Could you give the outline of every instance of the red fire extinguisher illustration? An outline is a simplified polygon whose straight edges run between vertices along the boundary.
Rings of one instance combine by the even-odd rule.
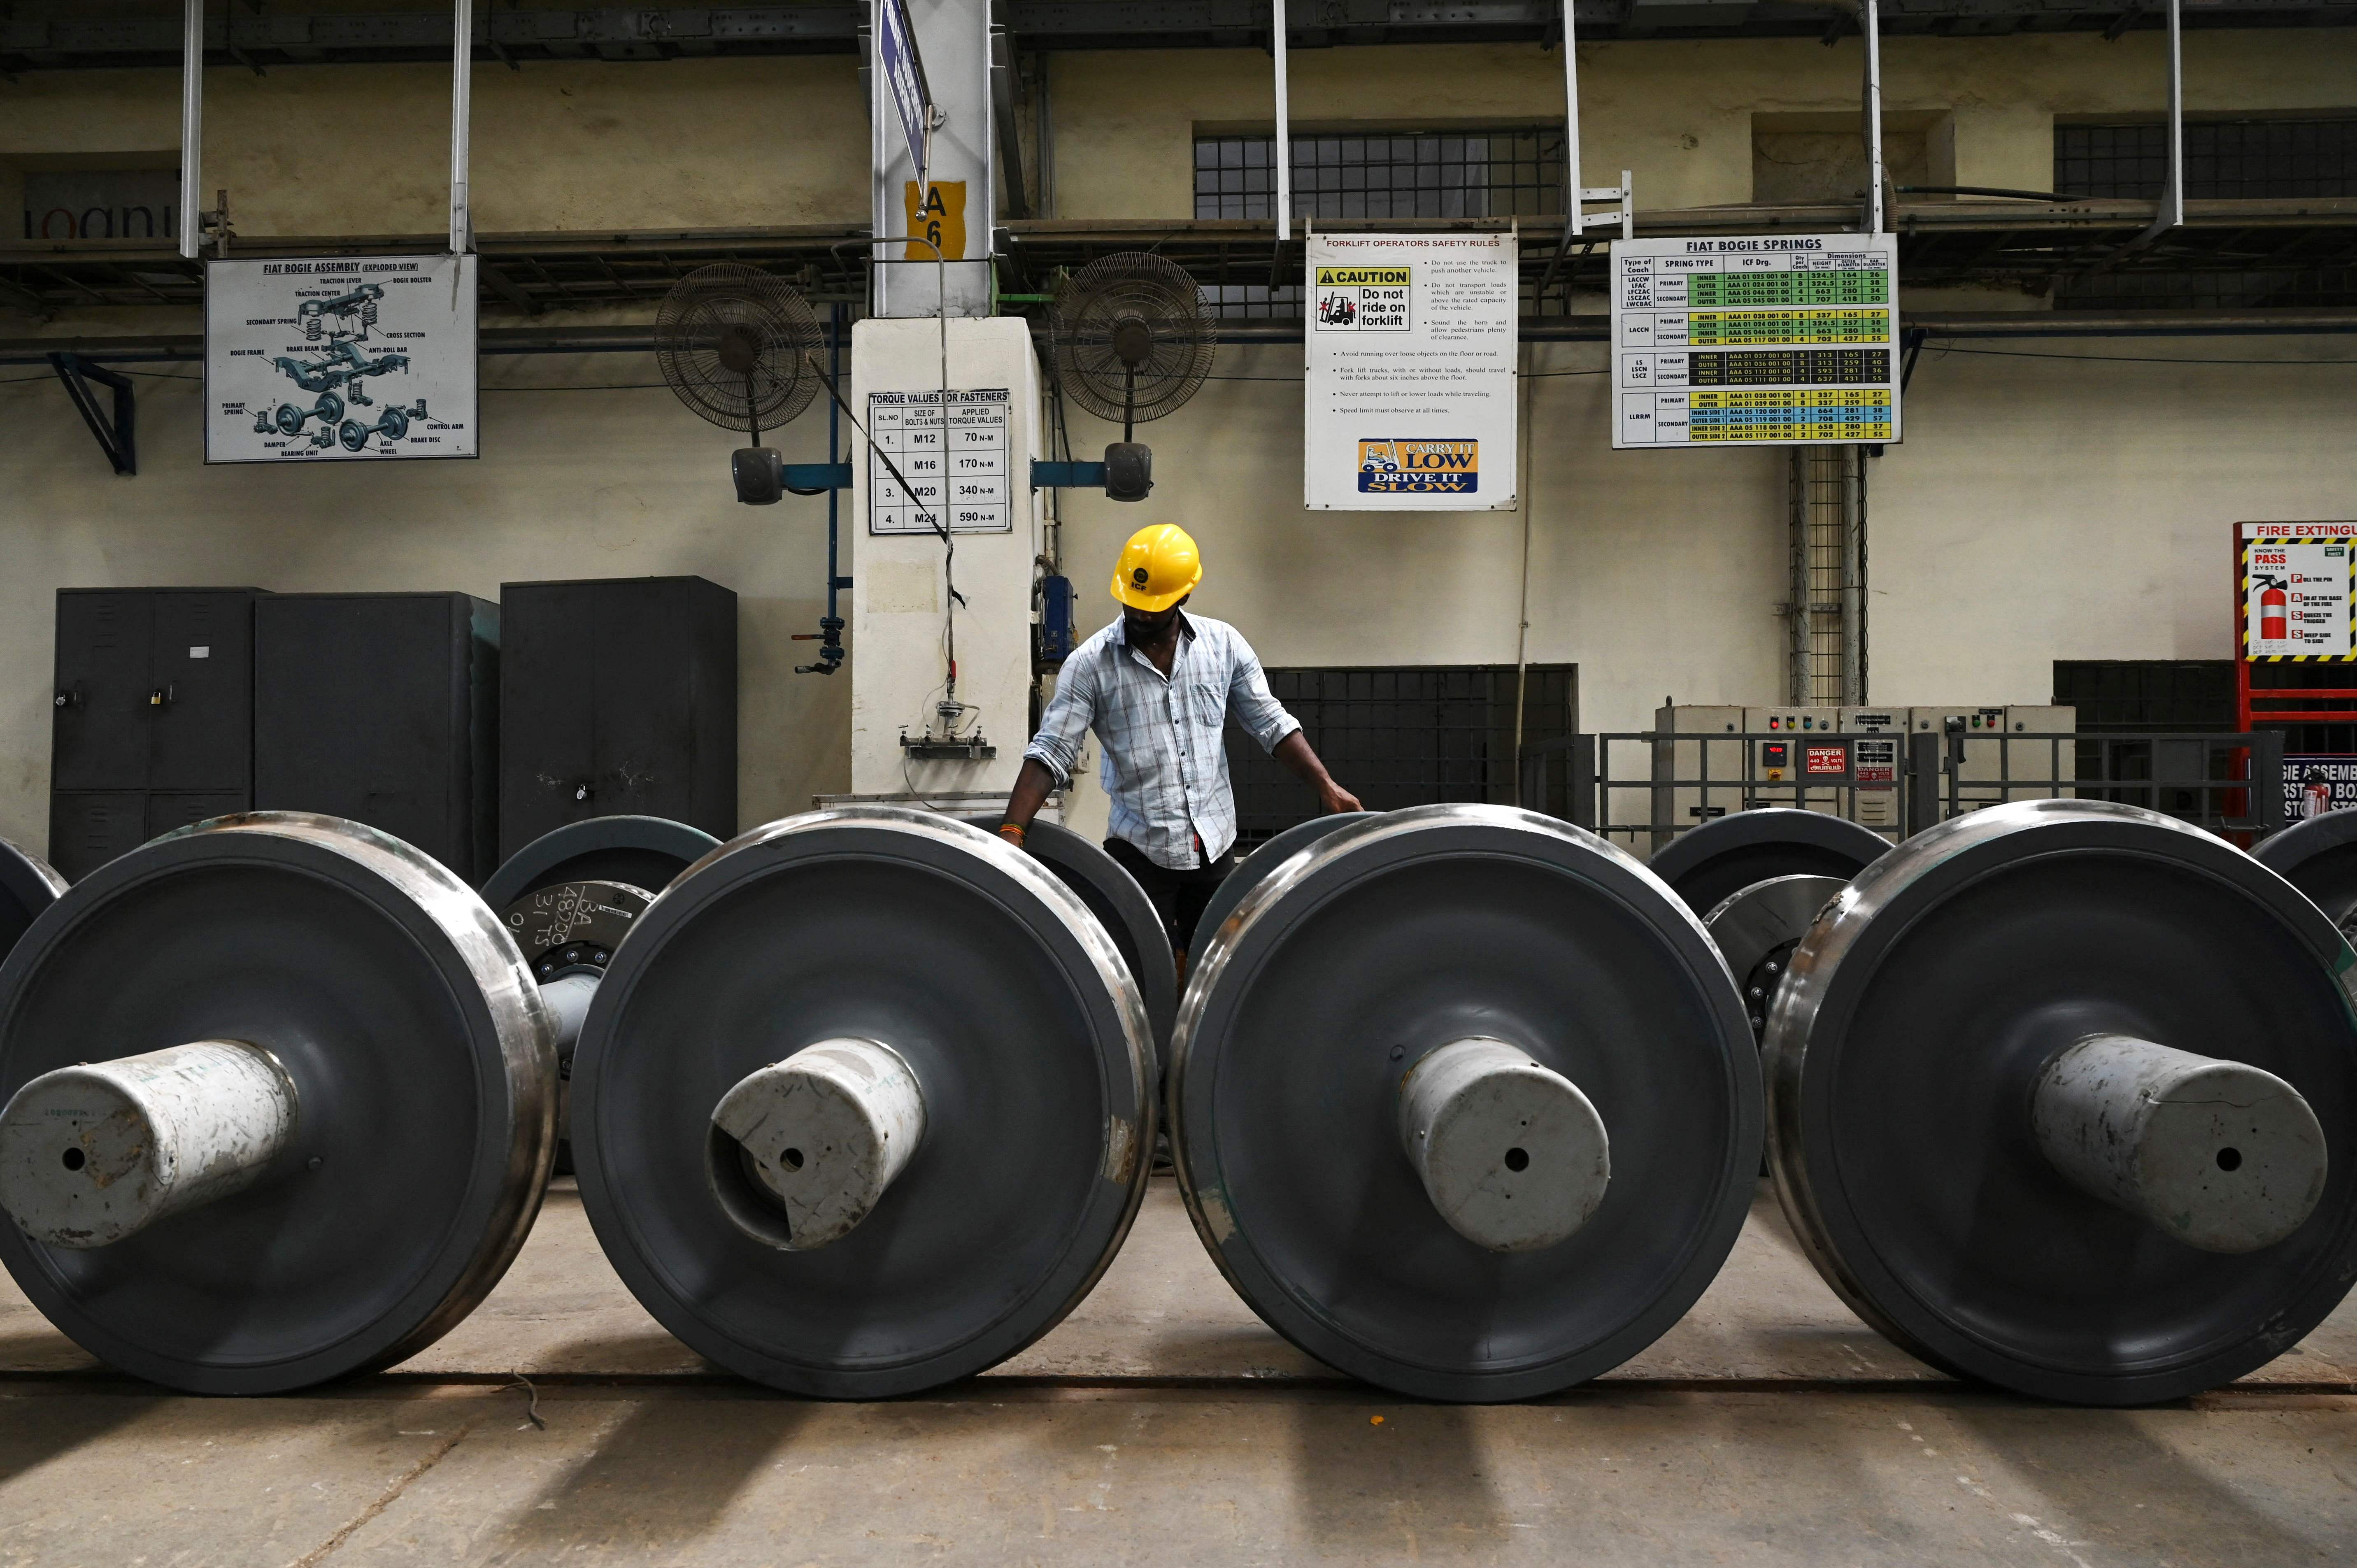
[[[2333,809],[2332,789],[2319,769],[2310,768],[2305,777],[2298,815],[2305,820],[2322,815]]]
[[[2274,579],[2262,579],[2266,585],[2260,597],[2260,639],[2265,641],[2280,641],[2287,639],[2287,597],[2282,586]]]

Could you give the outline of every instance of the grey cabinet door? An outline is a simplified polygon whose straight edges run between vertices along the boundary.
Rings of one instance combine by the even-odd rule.
[[[58,594],[51,788],[64,790],[144,789],[148,775],[153,685],[149,677],[155,596],[140,591],[75,591]]]
[[[150,836],[146,830],[146,795],[138,791],[56,791],[52,793],[48,860],[68,880],[75,882],[117,856],[139,846]]]
[[[253,598],[242,592],[178,592],[156,596],[148,675],[154,691],[148,784],[154,789],[243,794],[252,783],[252,668]]]

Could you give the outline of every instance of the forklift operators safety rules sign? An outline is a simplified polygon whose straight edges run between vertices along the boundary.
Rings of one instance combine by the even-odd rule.
[[[1311,510],[1512,510],[1516,507],[1516,238],[1501,234],[1312,235],[1307,240],[1308,319],[1305,395],[1305,507]]]

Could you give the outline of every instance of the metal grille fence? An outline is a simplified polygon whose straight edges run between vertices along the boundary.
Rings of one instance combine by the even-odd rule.
[[[1853,705],[1867,701],[1865,615],[1867,465],[1857,447],[1826,445],[1792,447],[1788,465],[1790,598],[1785,608],[1791,631],[1788,701],[1799,704]]]
[[[1368,668],[1280,668],[1267,671],[1273,693],[1303,725],[1305,735],[1334,777],[1372,811],[1448,801],[1514,802],[1518,787],[1515,750],[1516,667],[1511,665]],[[1310,792],[1248,737],[1230,727],[1228,752],[1240,825],[1240,849],[1250,849],[1315,812]],[[1522,713],[1524,747],[1564,742],[1576,731],[1577,665],[1529,665]],[[1571,806],[1567,781],[1558,773],[1544,796],[1523,803],[1552,815],[1567,816]]]
[[[2247,845],[2285,825],[2284,736],[2280,731],[2222,734],[1911,734],[1901,736],[1897,779],[1867,784],[1846,766],[1819,773],[1813,756],[1805,771],[1789,766],[1772,779],[1760,763],[1764,746],[1790,746],[1789,734],[1663,735],[1648,731],[1575,736],[1525,751],[1524,787],[1566,798],[1569,819],[1643,856],[1656,852],[1680,833],[1729,813],[1763,807],[1799,807],[1857,819],[1869,789],[1892,791],[1897,811],[1876,812],[1897,837],[1988,806],[2044,798],[2115,800],[2158,810]],[[1810,752],[1845,751],[1878,737],[1829,735],[1807,746]]]

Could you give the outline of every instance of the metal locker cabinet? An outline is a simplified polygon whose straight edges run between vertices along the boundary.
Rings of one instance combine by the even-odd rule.
[[[150,789],[235,794],[242,806],[252,786],[253,686],[252,663],[253,594],[249,590],[157,592],[153,602],[149,681],[153,692],[147,786]]]
[[[500,832],[503,855],[565,822],[609,814],[646,814],[681,821],[726,839],[736,829],[736,596],[731,591],[699,577],[672,577],[504,585]]]
[[[153,596],[140,590],[62,589],[57,595],[51,780],[52,790],[138,790],[146,788],[149,755],[149,705]]]
[[[502,862],[524,845],[565,822],[617,811],[597,799],[595,650],[602,632],[593,584],[503,584],[501,593],[500,855]]]
[[[735,837],[738,825],[738,736],[737,599],[734,592],[701,578],[688,580],[695,655],[690,704],[695,717],[696,747],[692,813],[684,820],[725,840]]]
[[[194,823],[247,810],[250,800],[248,792],[153,791],[145,796],[144,830],[145,838],[150,839]]]
[[[113,859],[137,847],[151,836],[145,826],[145,793],[135,790],[116,791],[52,791],[48,858],[52,866],[70,881],[76,881]]]
[[[59,589],[57,601],[50,859],[67,875],[77,877],[155,833],[146,822],[178,818],[189,808],[185,801],[152,806],[145,797],[152,790],[202,794],[212,816],[251,806],[252,747],[252,606],[264,591],[251,587]]]
[[[257,606],[254,655],[254,802],[257,808],[322,811],[363,822],[414,845],[469,882],[479,881],[495,865],[494,807],[499,607],[462,593],[278,595]]]

